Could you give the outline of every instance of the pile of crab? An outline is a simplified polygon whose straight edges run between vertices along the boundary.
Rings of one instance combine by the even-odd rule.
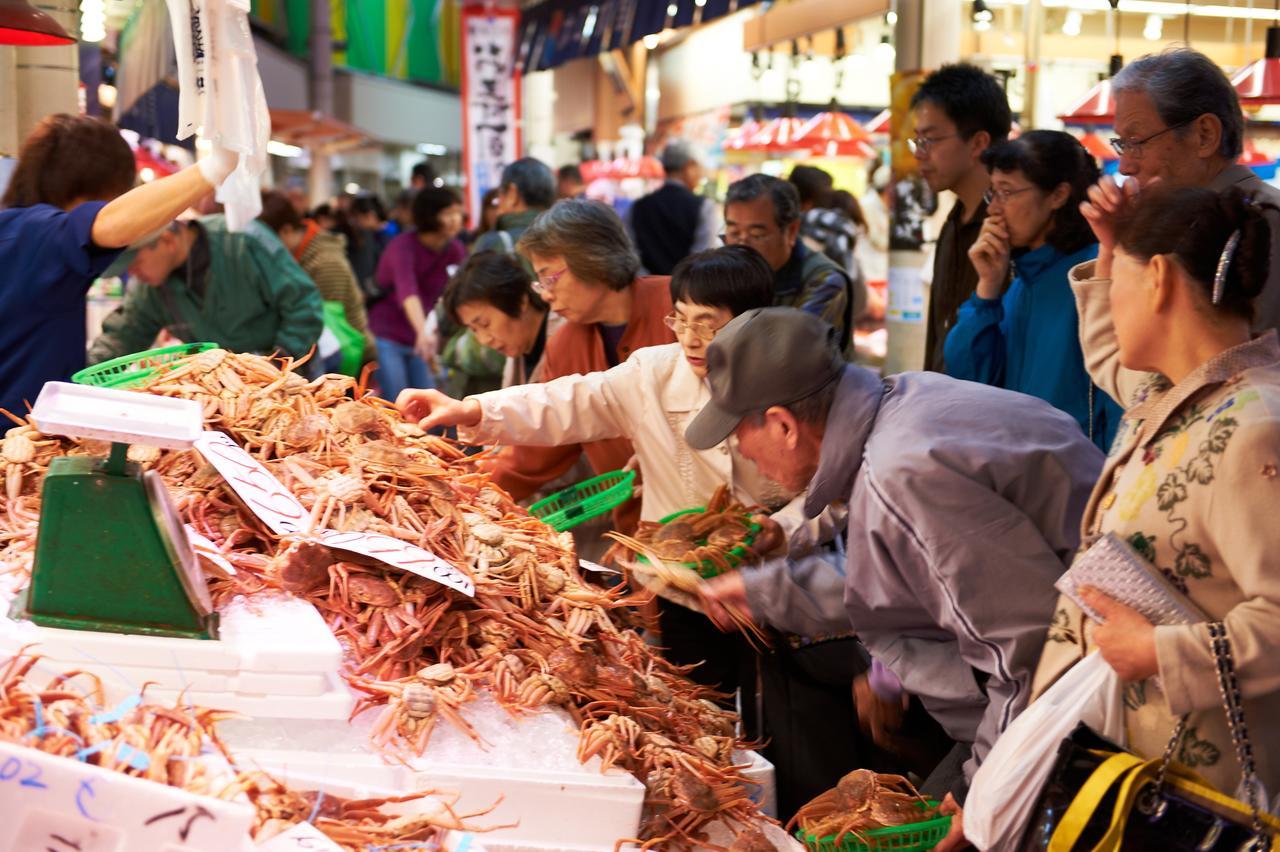
[[[400,755],[420,753],[441,719],[471,733],[463,707],[479,690],[489,691],[514,714],[558,704],[581,726],[581,757],[596,755],[635,774],[648,788],[642,838],[649,846],[705,848],[703,828],[716,820],[744,826],[764,819],[749,799],[735,756],[744,746],[735,736],[736,720],[628,628],[633,600],[588,582],[579,571],[570,536],[552,531],[514,503],[458,446],[402,421],[393,407],[350,378],[330,375],[310,381],[297,373],[298,362],[210,350],[174,363],[137,390],[199,401],[208,428],[223,431],[265,465],[310,512],[312,527],[380,533],[428,549],[474,579],[474,597],[376,562],[270,532],[197,452],[132,447],[130,458],[163,476],[184,520],[213,542],[237,572],[227,576],[206,565],[215,603],[283,588],[315,604],[345,650],[345,677],[364,697],[356,711],[380,711],[374,734],[381,748]],[[14,586],[29,572],[38,524],[40,483],[51,459],[60,454],[106,454],[106,444],[43,436],[28,421],[10,414],[15,423],[3,442],[7,489],[0,499],[0,561]]]

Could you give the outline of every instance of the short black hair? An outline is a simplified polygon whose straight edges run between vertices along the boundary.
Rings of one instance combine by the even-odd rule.
[[[834,187],[834,181],[831,175],[823,169],[814,166],[804,165],[795,165],[787,179],[797,190],[801,204],[811,203],[819,207],[826,207],[829,196]]]
[[[436,177],[434,169],[428,161],[424,160],[414,165],[411,171],[411,179],[422,179],[429,187],[433,184]]]
[[[556,180],[550,168],[544,163],[532,157],[525,157],[508,164],[503,170],[499,184],[501,189],[514,185],[522,200],[529,208],[543,210],[550,208],[556,202]]]
[[[1066,203],[1053,214],[1052,227],[1047,236],[1047,242],[1063,254],[1071,254],[1097,241],[1091,227],[1080,211],[1080,204],[1088,199],[1088,189],[1098,181],[1100,174],[1096,161],[1075,137],[1066,132],[1053,130],[1035,130],[1022,134],[1019,138],[995,144],[983,152],[982,161],[989,171],[1020,172],[1033,184],[1045,193],[1051,193],[1062,183],[1070,184],[1071,194]]]
[[[913,96],[911,102],[912,109],[926,102],[939,107],[955,125],[961,138],[968,140],[981,130],[989,134],[992,144],[1006,140],[1011,130],[1012,116],[1006,93],[995,77],[970,64],[959,63],[944,66],[927,77]]]
[[[674,269],[670,281],[671,302],[681,301],[686,303],[726,308],[736,316],[756,308],[772,307],[774,300],[774,271],[759,253],[747,246],[727,246],[696,253],[680,261]]]
[[[761,197],[768,196],[773,204],[776,222],[780,228],[785,228],[800,219],[800,198],[796,189],[791,183],[757,172],[730,185],[726,197],[725,205],[736,203],[748,203]]]
[[[354,215],[375,214],[381,221],[386,219],[386,210],[379,197],[372,194],[359,194],[352,199],[349,210],[350,214]]]
[[[447,188],[429,186],[417,192],[412,201],[412,213],[415,229],[422,233],[433,233],[441,229],[439,215],[445,210],[462,202],[454,191]]]
[[[454,324],[463,325],[457,311],[462,305],[477,302],[489,304],[511,317],[519,317],[526,302],[538,310],[547,310],[548,306],[533,290],[528,272],[517,257],[506,252],[482,251],[469,257],[452,279],[443,295],[445,312]]]
[[[583,176],[579,165],[569,164],[559,168],[557,177],[561,180],[571,180],[578,183],[583,183]]]

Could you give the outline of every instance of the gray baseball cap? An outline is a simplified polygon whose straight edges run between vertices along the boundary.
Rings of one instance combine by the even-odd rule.
[[[789,405],[813,395],[840,377],[846,365],[836,330],[818,316],[792,308],[774,307],[751,310],[735,318],[720,331],[707,350],[708,377],[712,398],[686,429],[685,438],[692,448],[704,450],[717,446],[733,432],[746,415],[780,405]]]

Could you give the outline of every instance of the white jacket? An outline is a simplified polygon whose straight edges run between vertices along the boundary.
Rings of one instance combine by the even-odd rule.
[[[720,485],[731,484],[735,497],[746,504],[773,508],[791,503],[773,516],[788,534],[790,552],[808,549],[819,540],[820,524],[803,519],[802,500],[761,475],[753,463],[739,455],[734,438],[708,451],[693,450],[684,439],[685,428],[711,397],[706,384],[693,373],[678,343],[638,349],[627,361],[607,371],[561,377],[546,383],[516,386],[471,397],[482,405],[482,422],[475,428],[459,428],[459,439],[472,443],[553,446],[622,437],[632,442],[643,478],[642,521],[657,521],[679,510],[703,506]]]

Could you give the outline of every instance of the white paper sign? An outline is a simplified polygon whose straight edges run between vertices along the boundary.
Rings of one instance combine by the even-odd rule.
[[[194,446],[209,463],[214,466],[240,498],[266,526],[278,535],[292,535],[306,533],[309,521],[309,512],[260,462],[252,457],[229,437],[221,432],[206,431],[195,442]]]
[[[309,823],[300,823],[257,847],[263,852],[298,852],[303,849],[312,852],[342,852],[342,848]]]
[[[474,582],[452,565],[424,549],[388,536],[374,533],[341,532],[333,530],[308,531],[309,514],[305,508],[271,472],[223,433],[207,431],[195,441],[195,446],[206,460],[215,467],[250,510],[277,535],[296,535],[308,540],[318,541],[329,547],[360,554],[378,560],[398,569],[436,581],[468,596],[474,596]]]
[[[193,551],[198,557],[208,560],[229,576],[235,576],[237,572],[230,562],[225,559],[220,550],[215,544],[200,533],[191,525],[186,524],[185,529]]]
[[[482,215],[481,200],[484,193],[499,185],[503,168],[520,157],[520,78],[515,66],[519,11],[515,9],[496,9],[490,4],[484,8],[468,6],[462,13],[461,34],[461,97],[463,113],[463,143],[464,173],[469,176],[467,206],[473,221],[478,222]]]
[[[426,550],[392,537],[374,533],[321,530],[314,535],[330,548],[356,553],[379,560],[402,570],[440,583],[469,596],[474,596],[474,582],[452,565]]]
[[[925,289],[919,268],[890,267],[888,278],[888,298],[887,319],[898,323],[923,323],[925,318]]]

